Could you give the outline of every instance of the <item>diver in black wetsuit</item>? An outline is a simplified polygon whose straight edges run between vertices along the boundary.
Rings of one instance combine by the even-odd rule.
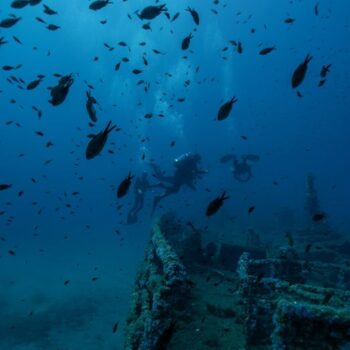
[[[153,188],[162,188],[165,190],[162,194],[155,197],[153,204],[153,212],[156,208],[160,201],[169,195],[177,193],[183,185],[186,185],[195,191],[196,190],[195,185],[196,180],[201,178],[203,174],[207,174],[207,170],[200,170],[198,166],[201,160],[201,156],[198,154],[193,154],[189,152],[184,154],[178,158],[175,159],[174,162],[175,171],[173,176],[165,176],[158,165],[154,164],[151,164],[152,169],[153,167],[154,172],[153,176],[160,181],[157,185],[152,185]]]
[[[221,158],[221,163],[226,163],[230,161],[233,161],[233,166],[232,171],[234,176],[237,181],[242,182],[248,182],[252,177],[253,176],[250,162],[256,162],[261,158],[257,155],[251,154],[246,155],[242,155],[239,160],[236,155],[232,154],[228,154],[230,155],[226,155]]]
[[[136,223],[138,218],[138,213],[143,209],[144,205],[144,200],[145,192],[149,190],[151,188],[150,184],[148,180],[148,176],[146,172],[143,172],[142,176],[137,178],[136,179],[134,183],[134,192],[135,196],[134,203],[132,207],[128,213],[127,219],[127,223],[130,224]]]

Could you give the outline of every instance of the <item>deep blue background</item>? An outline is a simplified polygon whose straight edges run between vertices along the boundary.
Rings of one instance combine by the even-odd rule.
[[[22,322],[31,309],[39,310],[32,297],[36,293],[41,295],[40,307],[49,310],[48,304],[68,303],[83,295],[97,301],[100,326],[90,325],[89,336],[103,337],[107,349],[121,339],[121,330],[113,338],[110,330],[116,319],[123,320],[137,264],[141,261],[151,222],[150,209],[152,194],[148,193],[146,206],[137,225],[125,226],[126,213],[133,199],[132,190],[127,197],[117,202],[115,188],[130,171],[136,175],[149,170],[148,164],[153,158],[171,173],[173,159],[186,151],[200,152],[204,166],[210,173],[199,182],[197,193],[187,189],[163,202],[164,210],[172,209],[199,226],[209,225],[208,236],[215,238],[221,235],[233,240],[249,227],[254,227],[266,239],[284,240],[284,235],[276,226],[276,213],[284,206],[295,212],[296,228],[304,226],[305,177],[310,171],[315,175],[321,203],[333,227],[345,235],[349,228],[349,129],[349,5],[347,1],[319,1],[320,15],[314,16],[314,1],[221,1],[216,5],[209,1],[178,1],[166,4],[172,17],[179,10],[181,16],[171,24],[163,14],[151,22],[152,31],[142,30],[142,22],[132,13],[150,4],[146,1],[117,1],[98,12],[88,10],[89,1],[46,1],[60,14],[50,17],[42,14],[42,4],[20,10],[11,9],[9,0],[0,2],[0,20],[13,13],[23,18],[18,24],[0,32],[10,42],[0,48],[0,66],[23,64],[21,69],[10,72],[0,71],[0,183],[11,183],[14,187],[0,193],[0,211],[7,211],[0,218],[0,258],[1,295],[8,319],[1,324],[3,333],[10,323]],[[219,163],[220,156],[232,152],[260,154],[260,162],[253,166],[254,177],[247,185],[235,182],[228,166]],[[110,119],[122,129],[112,133],[101,156],[89,161],[84,160],[88,134],[103,129]],[[49,87],[57,83],[52,73],[67,74],[73,72],[76,79],[65,102],[56,108],[49,105]],[[308,53],[313,56],[305,81],[299,89],[304,97],[298,98],[290,83],[292,72]],[[93,94],[100,103],[97,126],[91,130],[85,106],[86,81],[94,86]],[[217,215],[208,220],[204,214],[207,203],[223,191],[227,190],[231,198]],[[38,74],[47,75],[39,87],[32,91],[21,90],[5,81],[10,75],[21,77],[28,84]],[[228,119],[222,122],[214,121],[218,107],[233,96],[239,99]],[[321,66],[331,63],[332,68],[324,88],[317,87]],[[68,343],[84,339],[84,345],[95,344],[86,334],[73,332],[66,338]],[[200,24],[196,31],[191,16],[184,10],[190,4],[200,13]],[[53,33],[34,19],[38,16],[62,27]],[[194,36],[189,52],[180,51],[181,40],[191,32]],[[229,40],[242,41],[243,55],[236,53]],[[265,46],[276,46],[276,50],[265,57],[257,53]],[[141,78],[151,83],[148,94],[136,83]],[[164,118],[143,119],[144,113],[164,113]],[[123,56],[131,59],[116,72],[114,66]],[[114,299],[105,306],[110,314],[106,315],[102,305],[107,295]],[[0,340],[16,349],[11,335]],[[30,108],[34,105],[43,111],[42,119]],[[39,345],[40,341],[25,338],[22,343]],[[130,72],[136,67],[144,72],[136,77]],[[248,218],[247,208],[256,205],[255,212]],[[21,127],[4,124],[11,120],[21,123]],[[294,24],[283,23],[288,16],[296,19]],[[149,63],[146,68],[141,60],[144,52]],[[110,52],[104,47],[103,42],[116,48]],[[90,278],[96,275],[102,279],[94,284]],[[23,42],[21,46],[12,39],[13,34]],[[53,141],[54,147],[45,148],[46,141]],[[129,47],[117,46],[118,41],[125,41]],[[156,56],[151,49],[157,49],[165,54]],[[8,249],[16,250],[16,256],[9,256]],[[70,285],[62,287],[65,279],[71,279]],[[179,97],[186,97],[185,103],[176,102]],[[184,86],[185,79],[192,81],[189,87]],[[22,190],[25,194],[19,199],[16,194]],[[172,140],[177,141],[174,148],[169,147]],[[80,195],[72,197],[72,191],[79,191]],[[123,204],[123,208],[117,212],[117,204]],[[41,337],[39,321],[37,339]],[[104,19],[109,21],[104,25],[98,22]],[[40,130],[44,137],[34,134]],[[64,337],[57,336],[64,345]],[[144,40],[147,46],[138,46]]]

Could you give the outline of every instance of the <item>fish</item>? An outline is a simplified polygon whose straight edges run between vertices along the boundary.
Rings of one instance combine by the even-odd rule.
[[[240,54],[244,53],[243,52],[243,47],[241,42],[239,41],[237,44],[237,52]]]
[[[302,63],[297,66],[297,67],[293,73],[291,81],[292,88],[295,88],[299,86],[303,81],[307,72],[309,62],[310,62],[312,58],[313,57],[308,54]]]
[[[233,106],[238,100],[234,95],[230,100],[222,105],[221,106],[217,114],[217,120],[221,121],[227,118],[231,112]]]
[[[110,120],[105,129],[97,134],[93,135],[87,146],[86,151],[86,159],[89,160],[94,158],[101,153],[107,141],[109,133],[114,129],[115,129],[117,125],[111,126],[112,122]]]
[[[255,210],[255,206],[251,206],[248,210],[248,214],[250,214]]]
[[[171,22],[173,22],[180,16],[180,12],[178,12],[172,17]]]
[[[286,19],[285,18],[284,23],[289,24],[291,24],[295,22],[295,19],[294,18],[290,18],[290,17]]]
[[[200,20],[199,15],[197,11],[190,7],[189,7],[185,10],[188,11],[190,13],[193,19],[193,20],[197,26],[200,24]]]
[[[330,71],[330,67],[333,65],[329,64],[326,64],[328,65],[323,65],[321,69],[320,74],[321,78],[326,78],[327,75]]]
[[[314,13],[317,17],[319,14],[319,3],[317,2],[314,7]]]
[[[0,191],[6,190],[12,187],[12,185],[10,184],[0,184]]]
[[[90,91],[87,91],[86,93],[87,99],[86,104],[86,108],[89,116],[92,121],[92,122],[96,123],[97,122],[96,109],[94,108],[94,104],[98,104],[97,103],[96,99],[92,96]]]
[[[141,13],[136,12],[137,16],[142,20],[146,19],[147,20],[152,20],[158,16],[163,12],[167,11],[166,4],[162,4],[160,5],[154,5],[145,7],[141,12]]]
[[[44,4],[43,5],[44,9],[44,13],[48,15],[56,15],[57,13],[58,12],[52,9],[48,6]]]
[[[7,18],[0,21],[0,28],[9,28],[13,26],[18,23],[21,19],[21,17],[12,16],[12,17]]]
[[[259,53],[259,55],[266,55],[270,53],[276,49],[275,47],[268,47],[261,49]]]
[[[182,50],[186,50],[188,49],[192,38],[193,38],[192,33],[191,33],[183,39],[181,44],[181,48]]]
[[[316,213],[312,216],[312,220],[315,222],[318,222],[323,220],[328,216],[324,213]]]
[[[61,26],[58,26],[54,24],[49,24],[46,28],[51,31],[55,31],[61,28],[59,27]]]
[[[114,3],[108,0],[95,0],[97,1],[93,1],[89,6],[89,9],[96,11],[101,9],[108,5]]]
[[[117,191],[117,198],[121,198],[125,196],[128,192],[131,184],[131,182],[134,177],[130,172],[129,172],[128,176],[119,184]]]
[[[113,325],[112,332],[112,333],[116,333],[116,332],[118,329],[119,321],[118,321]]]
[[[60,79],[58,83],[55,87],[50,88],[51,92],[50,91],[51,98],[49,101],[53,106],[57,106],[64,102],[68,93],[70,88],[74,81],[73,76],[73,74],[68,74],[70,75],[62,76]]]
[[[225,200],[229,199],[231,197],[227,196],[225,190],[220,196],[211,201],[207,207],[206,212],[206,216],[211,216],[218,212],[218,211],[222,206]]]
[[[41,78],[34,80],[29,83],[26,88],[28,90],[32,90],[36,88],[40,83],[42,80],[42,78]]]
[[[12,2],[10,6],[13,8],[17,9],[21,9],[28,5],[29,5],[29,0],[16,0],[12,1]]]

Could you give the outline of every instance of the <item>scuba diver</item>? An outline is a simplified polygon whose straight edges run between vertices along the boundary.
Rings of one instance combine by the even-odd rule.
[[[144,205],[144,200],[145,192],[149,190],[151,188],[150,184],[148,180],[148,174],[144,171],[141,176],[136,178],[134,182],[134,193],[135,197],[133,206],[132,207],[128,213],[127,219],[127,223],[129,224],[133,224],[137,222],[138,217],[138,213],[143,209]]]
[[[207,170],[201,170],[197,167],[201,161],[201,157],[199,154],[195,154],[188,152],[175,159],[174,162],[175,171],[173,176],[167,176],[162,172],[160,168],[157,164],[151,163],[150,165],[153,169],[154,173],[153,176],[160,182],[150,187],[157,188],[161,188],[165,190],[162,194],[157,196],[154,198],[153,207],[152,213],[153,213],[160,201],[169,195],[177,193],[183,185],[186,185],[196,192],[195,184],[197,179],[200,179],[203,175],[207,173]]]
[[[248,163],[251,162],[255,162],[259,161],[260,157],[258,155],[252,154],[242,155],[239,160],[235,154],[230,154],[223,156],[220,160],[220,162],[224,164],[225,163],[232,161],[233,162],[233,166],[232,171],[234,176],[237,181],[242,182],[247,182],[251,179],[253,175],[252,174],[251,164]]]

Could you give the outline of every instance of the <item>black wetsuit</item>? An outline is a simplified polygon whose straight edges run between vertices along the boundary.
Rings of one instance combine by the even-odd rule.
[[[165,176],[157,165],[151,164],[155,172],[154,175],[155,178],[161,182],[157,184],[151,186],[155,188],[162,188],[165,190],[162,194],[155,197],[153,205],[153,212],[160,201],[169,195],[177,193],[183,185],[186,185],[195,191],[196,190],[195,185],[196,180],[202,177],[200,176],[208,172],[198,169],[198,164],[200,160],[199,156],[188,153],[182,156],[177,160],[175,162],[175,171],[173,176]]]

